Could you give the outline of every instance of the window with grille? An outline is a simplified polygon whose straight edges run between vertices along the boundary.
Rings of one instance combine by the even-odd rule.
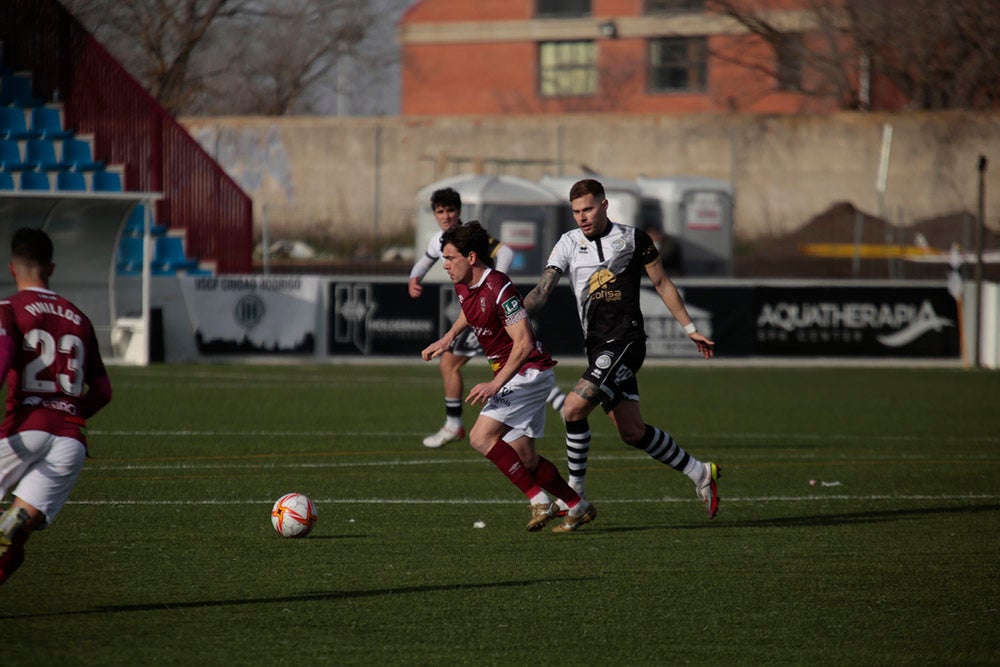
[[[706,90],[707,48],[705,37],[691,37],[689,38],[664,38],[651,40],[649,44],[649,60],[650,66],[649,79],[651,92],[702,91]]]
[[[676,13],[699,12],[704,10],[704,0],[645,0],[645,14]]]
[[[566,41],[562,42],[542,42],[539,46],[539,94],[544,97],[560,97],[593,95],[597,90],[596,44],[592,41]]]
[[[535,7],[535,15],[538,17],[570,17],[589,16],[591,13],[591,0],[536,0]]]

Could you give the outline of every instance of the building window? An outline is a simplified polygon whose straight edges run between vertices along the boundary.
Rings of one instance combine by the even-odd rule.
[[[778,90],[793,91],[801,90],[802,80],[803,42],[801,33],[789,33],[781,36],[781,40],[775,43],[776,71],[776,82]]]
[[[592,41],[573,41],[571,42],[544,42],[539,44],[539,89],[542,97],[562,97],[591,95],[597,92],[596,44]]]
[[[704,0],[645,0],[645,14],[652,14],[675,13],[700,12],[704,10]]]
[[[650,88],[652,92],[704,91],[706,87],[707,50],[705,37],[693,37],[691,38],[664,38],[651,40],[649,44],[650,79]]]
[[[535,13],[537,17],[570,17],[589,16],[591,13],[591,0],[536,0],[535,5]]]

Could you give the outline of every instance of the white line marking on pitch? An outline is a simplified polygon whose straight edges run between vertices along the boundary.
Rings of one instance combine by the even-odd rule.
[[[481,457],[470,455],[464,458],[432,458],[409,460],[395,459],[375,461],[284,461],[278,454],[271,460],[265,455],[251,462],[239,463],[228,463],[215,460],[200,462],[178,462],[106,464],[97,460],[88,463],[83,472],[133,471],[152,470],[235,470],[318,469],[455,465],[484,463]],[[914,455],[851,455],[837,456],[824,453],[807,453],[777,457],[765,454],[741,454],[736,458],[741,462],[760,460],[787,463],[806,462],[820,464],[832,464],[844,461],[855,462],[864,462],[890,460],[897,461],[902,460],[918,462],[928,460],[938,462],[942,460],[940,454]],[[641,453],[616,455],[590,455],[589,462],[646,461],[650,458]],[[993,460],[995,456],[986,454],[964,455],[950,453],[946,461],[959,462],[981,460]]]
[[[724,497],[724,503],[797,502],[840,500],[845,501],[975,501],[1000,499],[1000,495],[992,494],[948,495],[826,495],[819,494],[812,496],[770,496],[748,497]],[[525,501],[508,499],[463,499],[349,498],[312,498],[316,504],[387,505],[523,505]],[[109,499],[105,500],[70,500],[67,504],[104,506],[169,505],[272,505],[274,500],[214,500],[119,500]],[[701,502],[694,498],[665,498],[601,499],[601,504],[656,503],[688,503]]]
[[[304,431],[277,430],[106,430],[92,429],[88,431],[91,436],[136,437],[297,437],[301,438],[322,437],[356,438],[370,437],[410,438],[424,435],[424,431],[345,431],[326,430]],[[916,442],[926,440],[927,436],[906,434],[830,434],[796,433],[715,433],[679,432],[677,437],[725,441],[746,441],[771,440],[776,447],[790,441],[851,441],[855,440]],[[1000,436],[989,434],[961,436],[937,436],[935,440],[943,442],[1000,442]],[[594,436],[615,438],[615,434],[610,432],[592,431]]]

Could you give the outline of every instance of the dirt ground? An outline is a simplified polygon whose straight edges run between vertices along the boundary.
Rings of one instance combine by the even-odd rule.
[[[856,209],[850,203],[839,203],[807,222],[802,228],[783,236],[736,242],[734,253],[734,276],[741,278],[779,278],[946,279],[948,264],[921,263],[896,259],[861,259],[856,272],[854,258],[830,258],[810,256],[801,252],[800,245],[810,243],[854,243],[857,217]],[[918,221],[905,227],[897,227],[881,219],[861,213],[861,242],[867,244],[917,245],[918,234],[923,236],[932,248],[947,250],[956,242],[970,252],[975,245],[976,215],[969,213]],[[1000,248],[1000,235],[987,229],[984,238],[984,249]],[[1000,265],[987,263],[984,267],[984,277],[991,280],[1000,280]],[[974,266],[965,265],[963,275],[968,279],[974,275]]]

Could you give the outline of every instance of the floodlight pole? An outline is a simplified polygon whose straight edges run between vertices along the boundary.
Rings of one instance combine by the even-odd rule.
[[[981,359],[980,348],[982,337],[982,286],[984,261],[983,254],[985,215],[985,173],[987,166],[987,158],[981,154],[978,161],[978,222],[976,228],[976,264],[974,277],[975,287],[975,330],[973,350],[973,367],[981,369]]]

